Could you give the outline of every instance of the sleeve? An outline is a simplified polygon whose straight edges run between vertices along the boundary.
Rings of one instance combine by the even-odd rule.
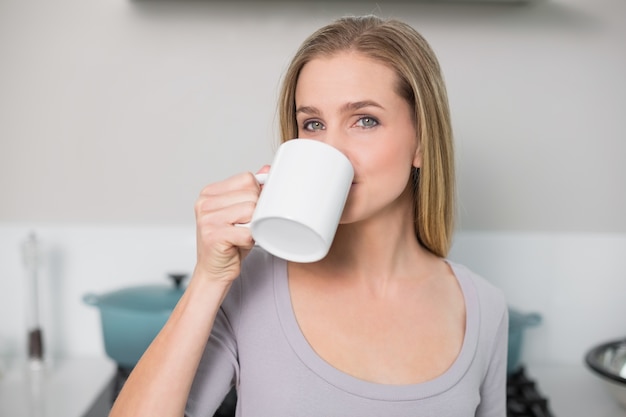
[[[235,286],[236,280],[233,287],[217,314],[210,337],[207,343],[195,376],[186,405],[185,412],[185,417],[212,417],[232,387],[237,383],[239,376],[239,370],[235,332],[231,324],[232,320],[227,313],[230,309],[225,308],[224,304],[232,303],[234,297],[232,291]]]
[[[508,340],[508,310],[505,308],[500,321],[496,332],[489,364],[486,375],[481,385],[480,390],[481,401],[476,412],[476,417],[503,417],[507,415],[506,406],[506,390],[507,368]]]

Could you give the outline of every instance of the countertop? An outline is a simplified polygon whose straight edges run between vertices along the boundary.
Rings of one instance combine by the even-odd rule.
[[[30,372],[25,365],[14,366],[0,374],[0,416],[49,417],[82,417],[115,373],[115,363],[107,358],[64,358],[40,371]],[[583,365],[534,364],[526,366],[527,375],[536,381],[538,390],[549,400],[549,406],[555,417],[626,417],[626,409],[620,407],[614,398],[606,391],[602,381]]]
[[[622,408],[604,387],[604,381],[595,375],[582,364],[578,365],[560,365],[547,364],[543,365],[531,365],[526,367],[528,376],[535,380],[539,391],[549,400],[549,406],[555,417],[626,417],[626,409]]]
[[[28,368],[26,363],[20,363],[5,367],[0,377],[0,416],[47,417],[81,417],[89,408],[100,392],[110,380],[114,374],[116,368],[114,362],[106,358],[86,358],[76,358],[58,359],[54,364],[46,364],[43,369],[34,371]]]

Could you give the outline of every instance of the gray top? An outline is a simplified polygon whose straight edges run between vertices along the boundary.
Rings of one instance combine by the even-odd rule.
[[[384,385],[360,380],[333,367],[316,354],[301,332],[292,308],[287,277],[287,263],[257,247],[245,259],[240,277],[234,282],[219,312],[196,375],[186,407],[186,417],[212,416],[231,387],[235,384],[238,393],[237,416],[272,417],[392,416],[447,417],[457,416],[504,417],[506,413],[506,379],[508,312],[502,292],[463,266],[448,261],[463,291],[466,307],[466,331],[461,351],[452,365],[443,375],[422,383],[407,385]]]

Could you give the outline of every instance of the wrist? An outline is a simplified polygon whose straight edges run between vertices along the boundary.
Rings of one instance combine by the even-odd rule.
[[[221,299],[229,290],[233,280],[210,272],[196,265],[193,272],[187,288],[194,292],[205,293],[216,295],[220,295]]]

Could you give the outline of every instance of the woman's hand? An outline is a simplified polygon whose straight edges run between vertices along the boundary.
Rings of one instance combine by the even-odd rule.
[[[249,228],[239,226],[250,221],[261,189],[260,185],[252,173],[242,173],[222,181],[211,184],[204,188],[196,202],[195,209],[197,232],[197,261],[194,273],[209,279],[229,284],[239,275],[242,260],[252,248],[254,244]],[[259,173],[267,172],[270,168],[266,166],[261,169]]]

